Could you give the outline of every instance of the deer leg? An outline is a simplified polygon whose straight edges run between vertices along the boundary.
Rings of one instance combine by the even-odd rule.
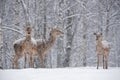
[[[99,55],[97,55],[97,70],[99,67]]]
[[[105,57],[105,66],[106,64],[105,69],[108,69],[108,59],[106,55]]]
[[[39,57],[40,67],[41,65],[41,56],[39,56]]]
[[[15,62],[15,56],[14,54],[12,63],[12,67],[14,70]]]
[[[105,64],[104,58],[104,54],[103,56],[103,70],[105,67],[104,63]]]
[[[41,61],[41,65],[43,66],[40,67],[44,68],[44,59],[42,57]]]
[[[40,66],[43,65],[42,61],[43,63],[42,59],[42,58],[43,57],[39,56],[40,64]]]
[[[31,54],[30,57],[30,67],[33,68],[34,67],[33,62],[33,58]]]
[[[24,60],[25,58],[24,67],[25,68],[26,68],[27,60],[27,55],[25,54]]]
[[[45,68],[45,55],[41,56],[43,57],[43,68]]]
[[[41,66],[42,68],[46,67],[44,65],[44,59],[42,55],[40,55],[39,58]]]
[[[15,56],[14,58],[13,62],[14,60],[13,66],[16,70],[18,67],[18,60],[20,57],[16,55]]]

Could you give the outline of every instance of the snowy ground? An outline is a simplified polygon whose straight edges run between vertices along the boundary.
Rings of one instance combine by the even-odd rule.
[[[24,69],[14,70],[16,69],[12,70],[0,70],[0,80],[120,80],[120,68],[110,68],[107,70],[99,69],[98,71],[97,69],[92,67],[92,68],[87,67],[85,68],[63,68],[47,69]]]

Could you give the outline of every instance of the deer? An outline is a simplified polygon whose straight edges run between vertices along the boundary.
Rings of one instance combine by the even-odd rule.
[[[37,44],[35,39],[31,37],[32,29],[31,27],[27,27],[25,31],[26,33],[25,37],[19,39],[14,42],[13,45],[15,53],[13,60],[13,68],[18,68],[18,60],[22,57],[24,56],[25,57],[25,61],[24,68],[26,68],[26,58],[27,60],[26,56],[28,53],[30,61],[29,63],[30,67],[33,67],[33,56],[31,55],[36,54],[37,54],[37,50],[36,52],[37,48]]]
[[[25,68],[26,60],[26,55],[27,53],[30,57],[30,61],[29,63],[31,67],[34,67],[33,58],[33,57],[37,55],[38,57],[39,55],[39,59],[41,63],[43,68],[45,67],[44,62],[45,56],[48,50],[51,49],[51,48],[54,44],[56,40],[56,38],[60,35],[64,33],[57,28],[52,29],[50,33],[50,36],[48,40],[43,42],[43,41],[40,40],[42,39],[35,39],[31,37],[31,32],[32,30],[28,27],[26,30],[26,37],[20,39],[14,42],[14,46],[15,54],[13,62],[13,67],[15,64],[15,68],[18,68],[18,63],[17,63],[19,59],[23,56],[25,56],[25,62],[24,66]]]
[[[37,49],[39,57],[39,58],[40,61],[43,69],[45,67],[44,63],[45,57],[48,53],[48,51],[51,49],[55,42],[57,38],[58,37],[63,34],[65,34],[57,28],[53,28],[55,29],[51,28],[53,29],[50,31],[49,37],[50,35],[49,39],[43,42],[42,43],[40,39],[36,40],[37,44]]]
[[[102,59],[103,65],[103,69],[108,69],[108,60],[110,49],[110,45],[108,41],[104,40],[103,39],[102,33],[94,33],[94,34],[96,37],[96,46],[97,60],[97,70],[99,68],[100,58],[100,56],[104,57]]]

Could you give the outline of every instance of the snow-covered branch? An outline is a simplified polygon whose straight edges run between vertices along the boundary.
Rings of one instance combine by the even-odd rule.
[[[112,23],[108,25],[103,25],[106,26],[111,26],[116,25],[120,25],[120,22],[114,22],[116,23]]]
[[[2,27],[2,29],[6,29],[11,30],[18,33],[22,35],[24,35],[22,32],[15,29],[14,29],[7,27]]]
[[[74,14],[69,16],[68,16],[62,19],[63,20],[65,20],[72,17],[79,16],[82,14]]]
[[[65,29],[68,29],[70,26],[71,25],[73,24],[73,22],[71,23],[66,26],[65,25]]]
[[[113,19],[112,18],[118,15],[120,15],[120,7],[119,10],[115,12],[111,15],[109,19]]]
[[[116,0],[111,0],[111,3],[108,10],[110,10],[114,4],[115,4]],[[110,0],[108,0],[108,1],[109,1]]]
[[[77,5],[79,3],[74,3],[74,4],[63,10],[61,11],[64,12],[73,7]]]
[[[30,23],[31,21],[29,17],[29,13],[26,5],[24,1],[22,0],[19,1],[21,2],[23,9],[23,11],[25,15],[24,14],[26,22],[26,23]]]

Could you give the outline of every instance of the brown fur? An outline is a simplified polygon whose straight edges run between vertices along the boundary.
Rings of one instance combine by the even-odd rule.
[[[108,59],[110,48],[111,47],[102,47],[105,45],[102,44],[103,38],[102,37],[102,33],[99,34],[95,33],[93,34],[96,35],[96,45],[97,59],[97,70],[99,68],[100,56],[103,56],[103,69],[107,69],[108,67]]]
[[[38,53],[36,52],[37,48],[37,44],[36,44],[34,39],[31,37],[31,33],[32,29],[29,27],[27,27],[26,30],[26,36],[25,37],[18,40],[14,42],[14,46],[15,54],[13,62],[13,68],[18,68],[18,61],[21,57],[25,56],[25,63],[24,67],[26,67],[26,55],[29,54],[30,56],[29,57],[30,61],[29,64],[31,68],[33,64],[33,62],[32,55]]]
[[[45,68],[44,61],[45,55],[46,55],[48,50],[53,46],[55,41],[58,35],[59,37],[60,34],[64,34],[62,32],[55,28],[56,29],[53,29],[50,33],[50,39],[49,37],[48,41],[40,43],[42,42],[38,40],[37,41],[37,47],[38,51],[37,49],[39,57],[39,58],[41,62],[43,68],[44,66]]]
[[[14,55],[13,67],[18,68],[18,62],[17,64],[18,60],[19,59],[23,56],[25,56],[25,63],[24,68],[26,64],[26,54],[29,54],[30,63],[29,61],[30,67],[34,67],[33,62],[33,57],[34,55],[38,55],[40,59],[42,66],[43,68],[44,66],[44,64],[43,63],[46,52],[52,47],[58,35],[63,34],[62,32],[57,29],[58,28],[52,29],[52,31],[50,33],[50,37],[48,41],[44,42],[42,42],[39,40],[32,41],[35,39],[32,40],[31,33],[32,30],[28,27],[26,30],[26,37],[16,41],[14,44],[15,56]]]

